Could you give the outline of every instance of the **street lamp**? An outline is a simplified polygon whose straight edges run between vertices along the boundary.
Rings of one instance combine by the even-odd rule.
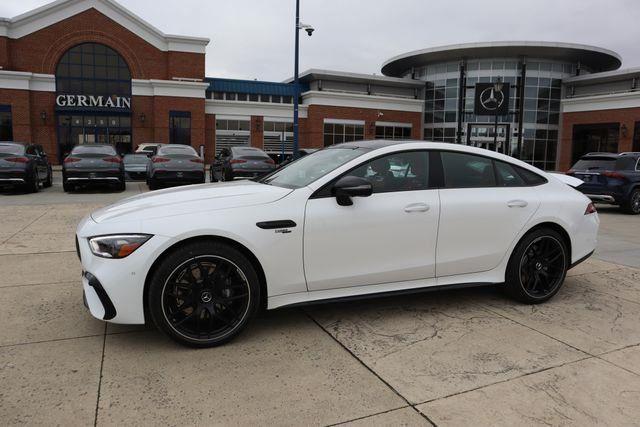
[[[499,107],[499,106],[498,102],[496,97],[496,111],[494,125],[494,150],[498,149],[497,148],[497,140],[498,120],[498,116],[497,111]],[[495,83],[493,88],[496,93],[500,93],[502,92],[503,84],[499,76],[497,80]],[[504,153],[506,147],[504,147],[503,146],[503,151]],[[505,146],[506,146],[506,137],[505,139]]]
[[[293,159],[298,158],[299,146],[299,99],[300,95],[299,84],[299,30],[303,29],[307,32],[308,36],[311,36],[315,29],[311,26],[300,22],[299,12],[300,8],[300,0],[296,0],[295,35],[294,85],[294,97],[293,102],[294,106],[293,129]]]

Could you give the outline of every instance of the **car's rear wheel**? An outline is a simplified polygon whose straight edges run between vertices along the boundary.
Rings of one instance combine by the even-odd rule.
[[[35,193],[39,191],[39,179],[38,174],[36,170],[33,170],[28,176],[26,180],[25,187],[26,191],[31,193]]]
[[[75,185],[72,184],[68,182],[69,181],[65,178],[63,178],[63,188],[64,192],[71,192],[75,190]]]
[[[531,304],[540,303],[548,300],[558,292],[564,281],[569,264],[569,251],[561,235],[549,228],[542,228],[533,231],[523,237],[512,254],[507,267],[505,288],[508,294],[519,301]]]
[[[152,178],[148,180],[148,185],[150,190],[155,190],[159,189],[159,183],[154,179]]]
[[[237,336],[256,313],[260,304],[260,287],[257,274],[250,261],[241,253],[233,247],[215,242],[194,242],[178,249],[165,258],[152,276],[148,296],[148,305],[153,320],[157,327],[177,342],[194,347],[211,347],[225,343]]]
[[[629,200],[621,206],[623,210],[627,213],[636,215],[640,213],[640,189],[636,188],[631,193]]]
[[[52,171],[51,167],[49,167],[47,177],[43,185],[44,188],[48,188],[52,186]]]

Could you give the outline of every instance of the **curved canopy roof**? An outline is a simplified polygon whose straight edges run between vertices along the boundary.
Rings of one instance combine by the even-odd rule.
[[[618,69],[621,65],[621,57],[615,52],[598,47],[578,44],[567,43],[532,41],[502,41],[496,42],[471,43],[442,46],[408,52],[389,59],[382,65],[382,73],[388,76],[400,77],[404,73],[414,67],[420,67],[428,64],[470,59],[520,57],[538,58],[563,61],[583,64],[594,72],[607,71]]]

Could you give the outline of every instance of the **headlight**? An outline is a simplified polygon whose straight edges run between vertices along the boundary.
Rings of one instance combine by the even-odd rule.
[[[97,256],[105,258],[123,258],[128,256],[141,246],[153,236],[145,234],[129,234],[127,235],[108,235],[89,238],[89,243],[92,253]]]

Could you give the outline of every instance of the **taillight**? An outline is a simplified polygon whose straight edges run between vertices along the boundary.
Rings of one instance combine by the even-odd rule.
[[[81,160],[81,158],[73,157],[67,157],[64,161],[64,163],[72,163],[77,162]]]
[[[597,213],[597,211],[595,206],[593,203],[589,203],[584,213],[584,215],[587,215]]]
[[[113,157],[106,157],[102,159],[103,161],[113,163],[120,163],[122,162],[121,158],[116,156],[111,156]]]
[[[232,159],[230,162],[231,164],[246,163],[247,161],[248,160],[240,159]]]
[[[268,164],[275,164],[274,160],[272,159],[266,159],[264,162]]]
[[[29,159],[25,157],[8,157],[3,159],[6,161],[16,163],[28,163]]]
[[[606,177],[611,178],[623,180],[624,180],[628,179],[622,174],[618,172],[609,171],[605,171],[600,174]]]
[[[201,164],[205,162],[202,159],[198,158],[193,158],[195,159],[190,159],[190,162],[199,163]]]
[[[170,160],[169,158],[161,157],[157,157],[157,156],[152,159],[153,164],[154,163],[158,163],[169,162]]]

